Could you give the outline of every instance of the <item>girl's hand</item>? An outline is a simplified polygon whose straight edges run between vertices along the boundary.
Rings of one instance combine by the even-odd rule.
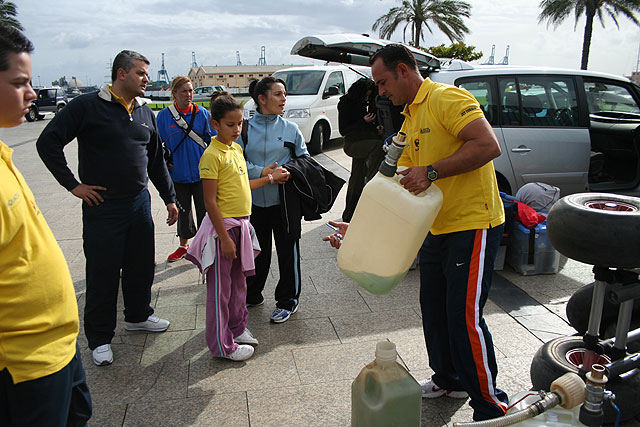
[[[267,176],[269,174],[274,174],[275,170],[278,168],[278,164],[276,161],[275,163],[269,166],[264,167],[261,173],[261,177]]]
[[[230,238],[226,238],[228,239],[221,239],[221,244],[222,254],[225,258],[232,259],[236,259],[237,257],[236,250],[236,246],[232,239]]]
[[[272,174],[274,181],[275,184],[282,184],[286,182],[289,178],[290,176],[290,172],[286,169],[282,167],[279,167],[274,170]]]

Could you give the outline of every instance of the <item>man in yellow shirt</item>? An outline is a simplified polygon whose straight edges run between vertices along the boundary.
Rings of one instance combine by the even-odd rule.
[[[404,46],[391,44],[382,48],[371,58],[372,74],[381,95],[385,95],[396,105],[405,104],[403,130],[407,135],[408,143],[398,163],[407,167],[400,182],[408,190],[416,194],[426,190],[434,181],[443,192],[443,205],[420,251],[420,298],[424,331],[430,365],[434,372],[433,378],[421,382],[424,397],[431,398],[443,396],[466,398],[469,394],[474,412],[474,420],[483,420],[504,415],[508,401],[507,395],[496,387],[497,368],[492,339],[483,317],[483,309],[488,296],[495,259],[503,231],[504,211],[498,191],[492,159],[500,155],[501,149],[494,133],[473,96],[463,89],[423,79],[412,54]]]
[[[90,395],[76,342],[78,331],[78,311],[73,283],[63,254],[36,203],[33,195],[19,171],[14,166],[11,159],[13,150],[0,141],[0,426],[83,426],[91,416],[92,407]],[[22,123],[31,101],[37,97],[30,84],[32,70],[30,56],[33,46],[19,31],[5,27],[0,28],[0,127],[13,127]]]

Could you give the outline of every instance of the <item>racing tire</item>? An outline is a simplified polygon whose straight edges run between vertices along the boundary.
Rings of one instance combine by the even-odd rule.
[[[578,193],[562,197],[551,209],[547,218],[547,233],[553,247],[567,257],[584,263],[603,267],[624,268],[634,268],[640,266],[640,202],[640,198],[615,194],[599,193]]]
[[[580,336],[566,336],[551,340],[543,345],[534,355],[530,369],[530,376],[534,390],[544,390],[549,391],[552,382],[569,371],[579,374],[584,381],[585,375],[577,369],[580,362],[580,356],[584,351],[585,344]],[[640,372],[636,369],[616,378],[610,379],[605,388],[616,395],[615,402],[621,412],[621,420],[631,419],[640,413],[640,401],[637,397],[638,390],[640,390]],[[617,413],[610,405],[604,404],[604,423],[614,423]],[[598,363],[607,364],[608,360],[604,359]]]
[[[567,318],[572,327],[577,331],[579,335],[584,335],[588,328],[594,284],[593,283],[586,285],[574,292],[568,301],[566,307],[566,312]],[[599,332],[600,338],[609,338],[615,335],[615,326],[613,330],[611,334],[611,325],[617,322],[620,304],[612,304],[607,297],[604,301],[600,327]],[[635,299],[633,307],[631,329],[640,327],[640,299]]]
[[[312,132],[311,139],[309,143],[308,148],[309,152],[313,155],[322,153],[323,148],[324,144],[328,139],[328,134],[325,126],[322,122],[318,122],[314,127]]]
[[[28,112],[25,116],[26,120],[30,122],[34,122],[38,118],[38,114],[35,108],[31,107]]]

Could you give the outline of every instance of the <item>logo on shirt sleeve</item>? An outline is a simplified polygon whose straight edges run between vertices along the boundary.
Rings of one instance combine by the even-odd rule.
[[[473,106],[468,108],[461,113],[461,117],[466,115],[468,113],[477,109],[479,107],[475,106]]]

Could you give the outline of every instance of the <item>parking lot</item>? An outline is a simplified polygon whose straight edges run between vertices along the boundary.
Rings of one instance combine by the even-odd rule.
[[[253,358],[241,363],[213,358],[206,347],[204,336],[205,289],[195,265],[183,260],[168,265],[165,257],[179,245],[174,228],[166,225],[166,211],[155,189],[151,188],[153,210],[156,229],[156,272],[152,303],[158,315],[173,322],[167,332],[160,334],[125,331],[121,312],[113,344],[115,359],[111,366],[94,367],[81,326],[79,341],[94,405],[94,413],[90,426],[277,426],[347,426],[350,421],[350,385],[362,367],[373,359],[376,341],[387,339],[396,343],[401,361],[418,380],[430,376],[422,331],[418,298],[418,271],[412,271],[389,295],[377,296],[368,293],[344,276],[337,267],[335,250],[320,239],[331,231],[323,225],[325,221],[339,219],[344,208],[346,184],[331,211],[318,221],[304,222],[301,243],[302,292],[300,309],[284,324],[271,324],[268,319],[274,306],[272,298],[277,277],[277,268],[274,264],[265,292],[266,305],[249,309],[249,327],[260,343]],[[565,259],[558,274],[521,276],[508,267],[497,273],[485,312],[486,320],[493,335],[499,367],[498,386],[511,395],[530,388],[529,367],[533,355],[542,344],[552,338],[573,333],[564,312],[566,302],[573,292],[592,281],[591,266]],[[81,313],[84,305],[84,258],[82,250],[81,202],[56,182],[36,154],[35,141],[52,116],[48,114],[45,120],[24,124],[16,128],[0,129],[0,139],[14,150],[13,159],[29,184],[39,206],[62,248],[71,272]],[[443,398],[422,401],[422,426],[439,426],[471,420],[472,410],[464,400]],[[330,142],[316,159],[339,176],[347,179],[350,163],[339,140]],[[73,141],[65,152],[72,170],[77,169],[77,147]],[[624,422],[624,426],[640,426],[640,420]]]

